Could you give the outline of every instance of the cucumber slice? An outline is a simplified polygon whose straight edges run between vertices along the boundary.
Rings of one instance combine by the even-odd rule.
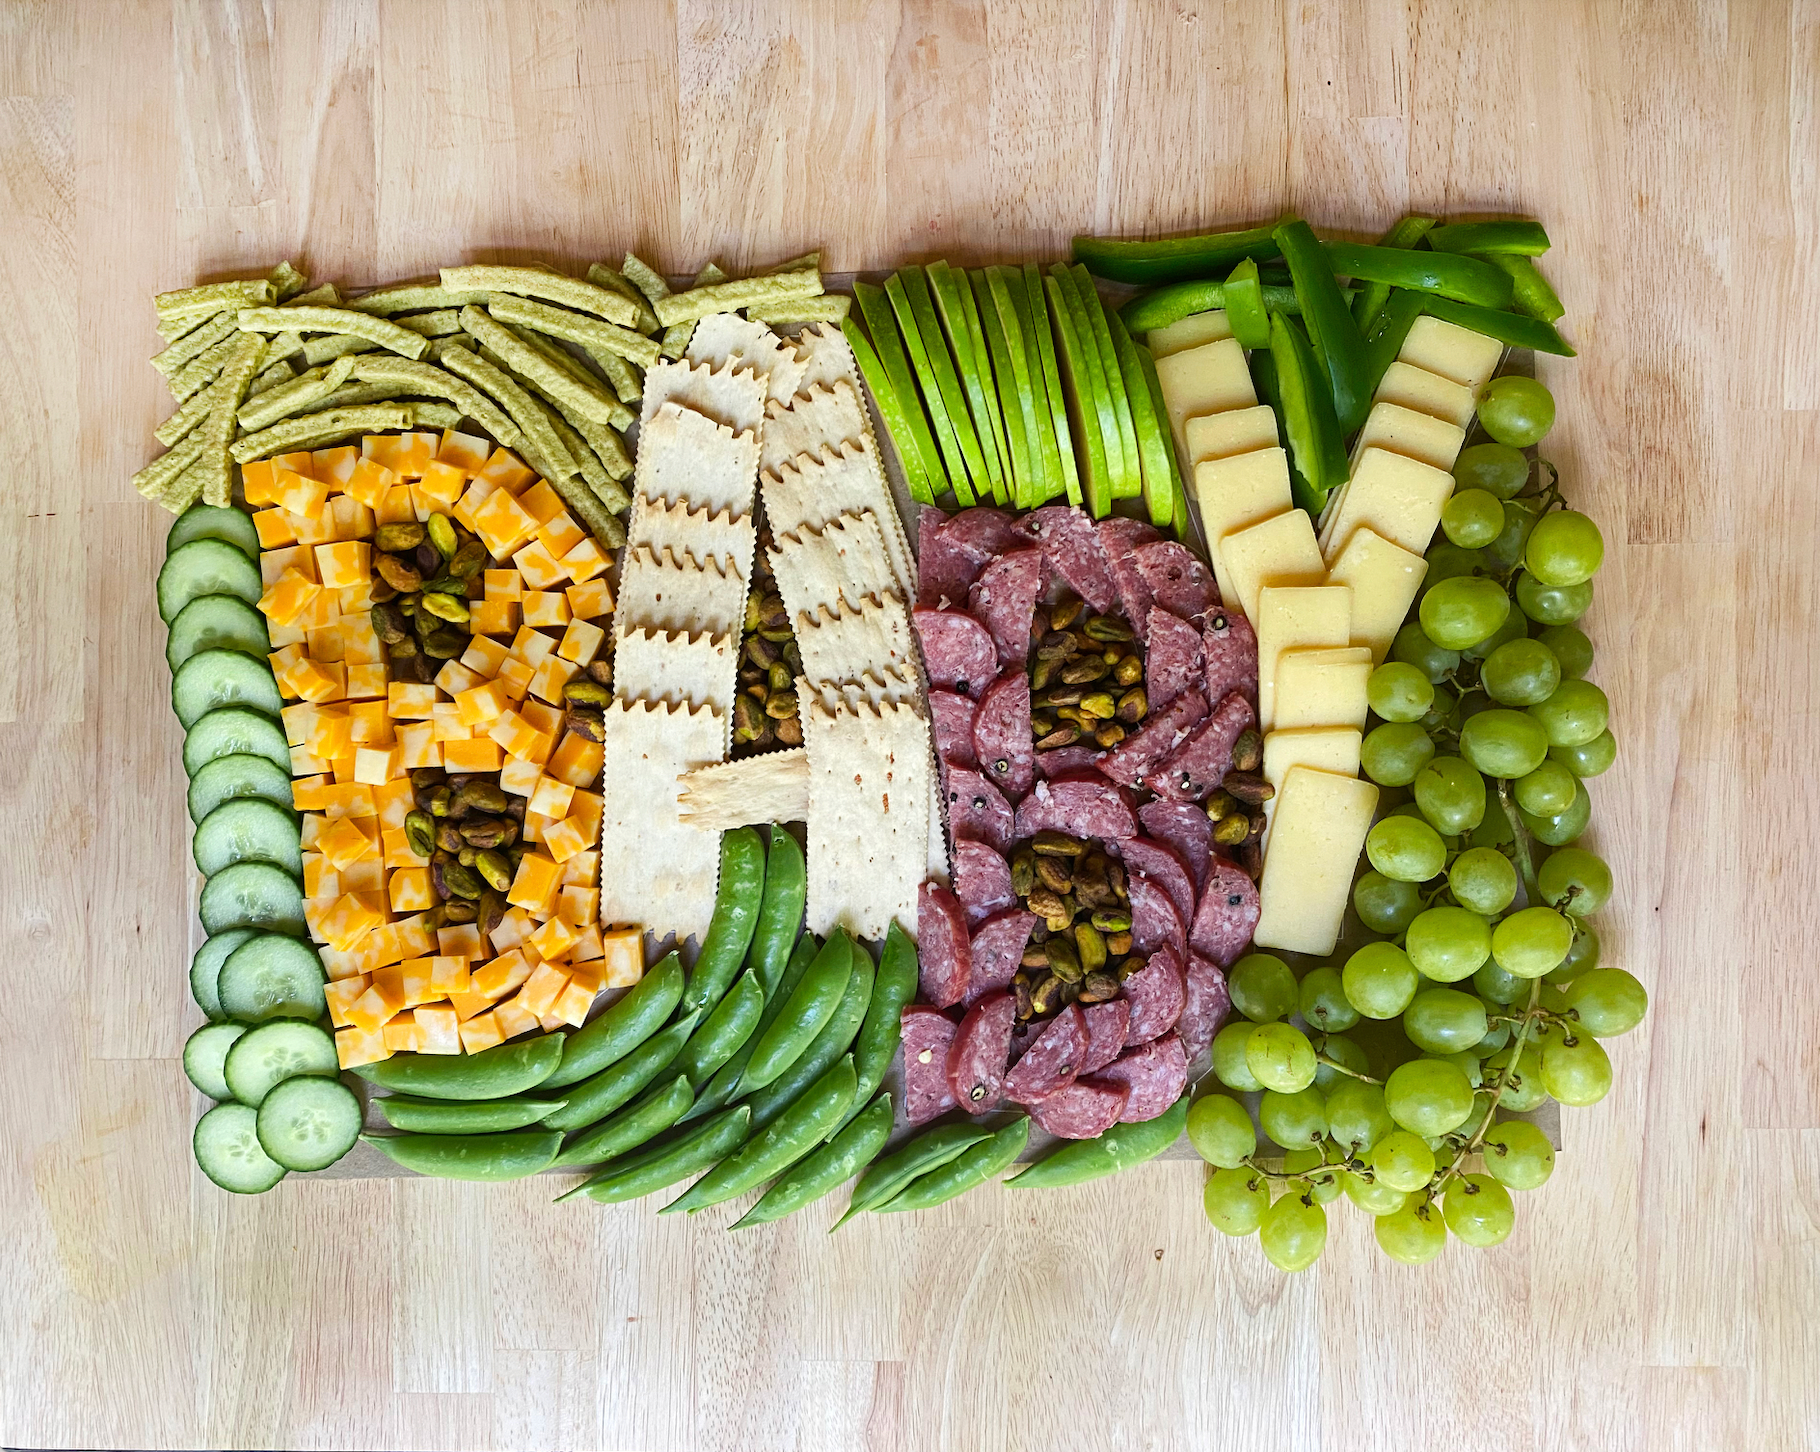
[[[217,1101],[228,1101],[234,1097],[224,1075],[225,1060],[235,1042],[248,1032],[247,1026],[231,1023],[209,1023],[194,1031],[184,1046],[182,1061],[185,1074],[199,1091]]]
[[[281,868],[266,863],[244,862],[231,865],[205,882],[200,898],[199,911],[205,930],[211,935],[236,927],[251,927],[301,937],[307,930],[299,881]]]
[[[234,929],[207,939],[194,955],[190,969],[190,987],[193,998],[211,1022],[220,1022],[228,1018],[219,1000],[218,983],[221,966],[229,954],[252,936],[252,929]]]
[[[204,713],[188,730],[184,745],[183,762],[186,775],[193,776],[210,762],[226,756],[245,753],[260,756],[288,773],[291,762],[290,749],[283,730],[272,718],[259,711],[243,706],[226,706]]]
[[[204,649],[228,648],[263,657],[271,651],[270,639],[263,616],[248,603],[233,595],[204,595],[188,603],[170,623],[166,652],[168,665],[173,673],[187,660]]]
[[[277,720],[283,704],[268,661],[237,650],[212,648],[191,656],[174,673],[171,690],[172,709],[186,730],[207,712],[228,705],[247,705]]]
[[[197,826],[191,847],[195,863],[204,876],[211,876],[238,861],[269,862],[285,868],[301,878],[302,858],[299,823],[293,814],[282,808],[256,798],[241,798],[220,805]]]
[[[240,799],[262,799],[294,811],[292,781],[288,770],[282,770],[265,756],[242,753],[236,753],[210,760],[191,777],[188,792],[188,809],[193,822],[199,822],[225,801]]]
[[[174,520],[167,535],[167,557],[186,544],[197,539],[219,539],[236,546],[251,560],[257,563],[260,547],[257,531],[249,514],[239,508],[210,506],[199,503],[192,506]]]
[[[1031,325],[1048,407],[1049,422],[1055,439],[1061,481],[1069,503],[1078,507],[1082,501],[1082,491],[1068,415],[1058,369],[1052,324],[1041,274],[1035,263],[1025,263],[1023,273]]]
[[[250,606],[256,606],[264,591],[259,568],[238,546],[218,539],[196,539],[171,551],[158,575],[156,589],[160,617],[168,624],[189,602],[206,595],[227,595],[241,599]]]
[[[285,1177],[288,1172],[265,1152],[258,1140],[256,1111],[242,1104],[222,1104],[207,1112],[197,1124],[193,1136],[193,1153],[202,1172],[220,1188],[239,1194],[258,1194],[270,1189]]]
[[[273,1160],[288,1170],[307,1171],[321,1170],[341,1159],[358,1140],[363,1118],[359,1098],[338,1079],[322,1077],[297,1077],[278,1084],[265,1096],[257,1111],[256,1128],[260,1145]]]
[[[1108,316],[1103,307],[1093,277],[1082,264],[1076,264],[1069,269],[1100,358],[1102,377],[1115,415],[1120,437],[1120,470],[1114,474],[1114,498],[1135,497],[1141,492],[1142,478],[1138,441],[1130,402],[1108,324]]]
[[[224,1067],[224,1079],[237,1102],[257,1109],[271,1090],[280,1083],[298,1077],[336,1077],[340,1069],[332,1036],[316,1024],[293,1021],[270,1022],[247,1032],[229,1048]]]
[[[1063,402],[1068,409],[1073,429],[1083,444],[1082,483],[1088,512],[1097,519],[1110,513],[1111,485],[1104,439],[1085,360],[1084,345],[1077,330],[1073,313],[1055,276],[1042,278],[1055,331]]]
[[[316,1019],[326,1011],[323,970],[315,949],[299,939],[275,933],[258,933],[234,948],[223,962],[218,981],[218,992],[222,1010],[235,1021],[258,1024],[274,1019]]]

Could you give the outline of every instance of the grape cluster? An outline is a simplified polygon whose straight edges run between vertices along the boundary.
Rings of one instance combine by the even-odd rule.
[[[1536,1125],[1497,1112],[1525,1113],[1551,1097],[1568,1106],[1592,1105],[1610,1090],[1612,1066],[1600,1040],[1634,1029],[1648,1008],[1645,988],[1625,969],[1600,966],[1599,936],[1587,922],[1613,891],[1608,864],[1576,843],[1591,817],[1587,782],[1616,758],[1605,693],[1585,679],[1594,648],[1575,623],[1588,607],[1604,544],[1594,521],[1564,506],[1553,467],[1524,457],[1553,424],[1554,400],[1535,380],[1507,377],[1489,384],[1477,407],[1488,441],[1462,451],[1418,605],[1368,685],[1375,725],[1362,742],[1362,770],[1383,788],[1384,816],[1371,828],[1352,903],[1375,940],[1299,978],[1282,958],[1255,952],[1233,965],[1228,982],[1239,1017],[1213,1041],[1213,1076],[1233,1094],[1211,1092],[1192,1105],[1187,1128],[1196,1150],[1215,1167],[1203,1194],[1207,1218],[1227,1235],[1257,1234],[1266,1258],[1286,1272],[1311,1266],[1326,1244],[1326,1205],[1342,1195],[1375,1217],[1376,1242],[1390,1258],[1415,1265],[1434,1258],[1451,1234],[1473,1247],[1502,1243],[1515,1223],[1511,1191],[1533,1190],[1550,1178],[1554,1149]],[[1279,1172],[1261,1168],[1252,1113],[1236,1094],[1257,1094],[1257,1125],[1286,1152]]]

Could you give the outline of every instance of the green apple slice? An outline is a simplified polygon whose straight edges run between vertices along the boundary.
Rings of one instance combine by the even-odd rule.
[[[1030,440],[1026,434],[1009,345],[986,270],[979,270],[968,274],[992,361],[1000,412],[1005,426],[1011,463],[1010,502],[1014,507],[1024,507],[1024,501],[1032,492]]]
[[[854,294],[871,335],[876,355],[904,416],[906,436],[919,460],[931,503],[950,490],[947,473],[928,422],[886,292],[876,285],[855,281]],[[900,448],[908,478],[910,461],[905,450]]]
[[[1088,512],[1095,518],[1103,518],[1110,511],[1111,491],[1104,440],[1085,360],[1086,345],[1082,342],[1069,304],[1055,275],[1042,278],[1056,332],[1061,384],[1075,433],[1082,445],[1082,485]]]
[[[1107,319],[1131,408],[1139,447],[1143,497],[1151,523],[1159,528],[1167,528],[1173,520],[1173,482],[1169,467],[1170,444],[1154,412],[1136,347],[1119,316],[1115,312]]]
[[[986,393],[990,386],[990,362],[983,357],[983,337],[978,352],[960,299],[965,286],[957,284],[952,270],[944,260],[929,263],[927,275],[935,307],[958,370],[958,377],[974,427],[976,442],[994,501],[1003,505],[1008,499],[1001,445],[986,404]]]
[[[1074,277],[1067,265],[1058,263],[1051,267],[1051,276],[1071,318],[1080,345],[1083,374],[1102,446],[1109,513],[1111,499],[1120,497],[1119,490],[1124,477],[1124,454],[1117,413],[1111,395],[1100,353]]]
[[[994,367],[980,310],[974,289],[976,284],[969,281],[963,270],[957,280],[957,292],[978,363],[986,407],[999,448],[1006,491],[1000,502],[1009,504],[1013,491],[1011,449],[997,385],[993,376]]]
[[[938,385],[942,402],[965,464],[972,491],[977,498],[985,498],[991,491],[990,477],[953,354],[938,317],[927,274],[919,265],[901,269],[899,274]]]
[[[1142,472],[1131,402],[1124,383],[1124,377],[1108,325],[1107,314],[1102,306],[1092,277],[1083,264],[1075,264],[1070,270],[1093,333],[1120,434],[1122,470],[1114,475],[1114,498],[1134,497],[1142,492]]]
[[[1068,410],[1059,375],[1052,320],[1040,270],[1035,263],[1024,263],[1023,274],[1058,453],[1061,480],[1069,503],[1078,507],[1082,501],[1082,488]]]
[[[1165,438],[1165,446],[1170,478],[1170,525],[1178,540],[1186,540],[1192,528],[1188,509],[1186,489],[1178,452],[1174,447],[1172,438]],[[1168,415],[1152,352],[1145,345],[1132,341],[1144,378],[1151,412],[1160,432]]]
[[[1016,340],[1021,344],[1024,375],[1028,379],[1026,421],[1027,437],[1032,441],[1031,454],[1034,471],[1038,471],[1040,486],[1029,506],[1039,505],[1062,492],[1059,452],[1054,435],[1045,382],[1036,345],[1035,328],[1021,270],[1018,266],[1006,265],[994,270],[1015,317]],[[1013,324],[1006,320],[1007,334],[1011,338]]]
[[[903,273],[899,272],[887,279],[885,289],[909,354],[914,373],[927,406],[940,452],[957,499],[963,507],[974,503],[969,470],[957,436],[922,332],[905,288]]]
[[[1027,471],[1015,501],[1017,508],[1032,509],[1046,497],[1048,478],[1038,423],[1029,360],[1024,348],[1025,334],[1005,267],[995,266],[985,270],[989,298],[997,315],[1000,330],[1005,342],[1005,355],[1013,385],[1006,412],[1016,408],[1023,440]]]
[[[840,326],[853,352],[858,368],[877,405],[887,433],[896,452],[910,493],[920,503],[935,504],[935,494],[929,483],[905,412],[896,390],[873,347],[854,319],[850,315]]]

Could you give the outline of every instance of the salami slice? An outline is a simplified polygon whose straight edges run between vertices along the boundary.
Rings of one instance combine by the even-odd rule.
[[[1057,747],[1035,755],[1035,765],[1037,772],[1047,780],[1093,769],[1101,753],[1097,747],[1076,745],[1067,747]]]
[[[943,606],[964,607],[968,590],[986,562],[985,557],[977,558],[946,537],[947,514],[931,506],[922,506],[918,522],[918,605],[936,608]]]
[[[1135,952],[1146,955],[1168,947],[1180,955],[1186,952],[1186,922],[1177,910],[1168,892],[1157,882],[1141,871],[1132,870],[1126,877],[1132,917],[1132,941]]]
[[[1077,1078],[1074,1082],[1030,1107],[1031,1118],[1045,1131],[1060,1138],[1075,1139],[1092,1139],[1103,1133],[1119,1120],[1128,1096],[1127,1085],[1094,1079]]]
[[[1170,847],[1188,868],[1198,894],[1205,881],[1211,852],[1211,823],[1200,805],[1158,799],[1144,804],[1138,810],[1140,824],[1146,834]]]
[[[1185,1002],[1177,1026],[1187,1056],[1191,1061],[1206,1051],[1230,1012],[1230,999],[1225,974],[1218,965],[1197,953],[1191,953],[1185,976]]]
[[[1251,624],[1235,609],[1220,608],[1209,612],[1202,634],[1206,696],[1209,701],[1220,701],[1236,690],[1255,706],[1257,702],[1259,666],[1257,640]]]
[[[1194,916],[1197,898],[1196,889],[1186,864],[1173,850],[1163,844],[1143,836],[1118,842],[1119,854],[1130,868],[1138,869],[1165,889],[1184,924],[1190,922]]]
[[[1201,632],[1161,606],[1151,609],[1146,630],[1145,655],[1145,684],[1149,710],[1159,710],[1190,689],[1199,689],[1204,677]]]
[[[1141,629],[1154,602],[1154,597],[1135,560],[1134,551],[1140,546],[1161,539],[1159,532],[1147,523],[1122,516],[1110,516],[1096,523],[1096,534],[1105,554],[1108,567],[1127,620],[1135,630]]]
[[[967,924],[963,908],[953,892],[930,880],[919,891],[917,941],[921,998],[940,1009],[960,1001],[967,987],[972,968]]]
[[[955,894],[963,906],[968,923],[974,926],[1014,905],[1016,901],[1008,863],[1000,853],[984,842],[963,839],[955,842],[951,856]]]
[[[1208,612],[1220,604],[1220,596],[1210,568],[1183,545],[1175,540],[1161,540],[1138,546],[1133,553],[1134,561],[1156,604],[1196,626],[1201,624]]]
[[[1001,854],[1008,851],[1014,839],[1014,812],[1000,792],[976,770],[951,767],[947,773],[946,791],[950,832],[953,840],[971,839],[985,842]]]
[[[998,657],[992,637],[981,623],[959,609],[936,609],[920,606],[912,613],[931,685],[955,689],[964,695],[975,696],[998,674]]]
[[[1207,881],[1203,888],[1190,934],[1190,941],[1194,949],[1222,968],[1228,968],[1244,953],[1251,941],[1260,914],[1260,901],[1257,886],[1243,870],[1216,853],[1212,858]]]
[[[1109,1064],[1123,1051],[1132,1006],[1126,999],[1121,998],[1091,1005],[1082,1012],[1089,1041],[1077,1069],[1078,1076],[1092,1074]]]
[[[1029,685],[1021,663],[1007,667],[980,698],[974,725],[974,754],[979,770],[1014,803],[1030,790],[1036,776]]]
[[[974,726],[977,708],[976,703],[963,695],[948,690],[931,690],[928,694],[932,731],[936,752],[941,761],[950,766],[973,767],[977,764],[974,748]]]
[[[1002,554],[985,568],[969,593],[969,610],[987,628],[996,648],[1000,664],[1022,666],[1029,653],[1032,621],[1036,603],[1045,588],[1047,568],[1042,550],[1033,546]]]
[[[955,1102],[972,1115],[984,1114],[995,1108],[1002,1097],[1009,1059],[1011,1030],[1015,1014],[1015,1001],[1011,994],[1001,991],[984,997],[967,1012],[949,1046],[946,1065],[949,1088]]]
[[[965,1001],[971,1005],[989,994],[1007,988],[1017,972],[1031,933],[1039,919],[1033,914],[1022,911],[1006,911],[981,923],[971,939],[972,972]]]
[[[1121,785],[1135,788],[1143,783],[1145,776],[1205,719],[1208,708],[1206,699],[1197,689],[1185,692],[1160,713],[1153,714],[1143,726],[1096,762],[1099,771]]]
[[[1104,1081],[1125,1083],[1129,1096],[1120,1116],[1120,1123],[1138,1123],[1157,1118],[1177,1101],[1187,1086],[1188,1062],[1184,1044],[1178,1035],[1172,1032],[1139,1047],[1129,1049],[1116,1061],[1099,1072]]]
[[[1257,723],[1251,703],[1237,691],[1228,695],[1204,723],[1149,772],[1145,782],[1161,797],[1179,801],[1200,801],[1216,788],[1232,768],[1233,747],[1242,732]]]
[[[1003,510],[980,506],[960,510],[950,518],[944,528],[944,534],[953,546],[968,553],[984,566],[997,556],[1028,545],[1031,539],[1013,518]]]
[[[1097,613],[1106,613],[1119,597],[1092,521],[1080,509],[1063,505],[1050,505],[1037,509],[1024,518],[1025,527],[1037,538],[1053,571]]]
[[[1125,1038],[1127,1047],[1149,1042],[1167,1032],[1176,1025],[1185,1004],[1185,981],[1180,959],[1173,951],[1165,949],[1153,953],[1144,967],[1123,980],[1123,992],[1131,1007]]]
[[[915,1004],[906,1007],[900,1014],[904,1057],[904,1099],[907,1117],[912,1124],[925,1123],[956,1105],[947,1074],[948,1053],[956,1033],[956,1024],[944,1014],[929,1005]]]
[[[1046,1025],[1005,1079],[1004,1095],[1013,1102],[1029,1104],[1051,1095],[1074,1080],[1088,1044],[1088,1035],[1084,1015],[1078,1006],[1071,1003]]]
[[[1136,818],[1116,787],[1103,779],[1084,776],[1041,781],[1017,807],[1015,837],[1030,837],[1041,831],[1058,831],[1073,836],[1109,840],[1136,835]]]

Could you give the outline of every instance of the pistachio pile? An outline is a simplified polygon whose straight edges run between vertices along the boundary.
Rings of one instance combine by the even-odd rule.
[[[1085,615],[1085,602],[1066,593],[1045,612],[1038,610],[1031,634],[1037,641],[1031,675],[1033,735],[1037,752],[1076,745],[1088,740],[1101,749],[1115,747],[1149,712],[1144,683],[1144,664],[1129,624],[1113,615]]]
[[[460,656],[468,647],[469,598],[488,557],[484,544],[445,515],[433,514],[426,522],[410,521],[379,524],[373,537],[371,622],[385,650],[389,679],[415,683],[430,683],[442,661]]]
[[[1255,728],[1246,728],[1233,743],[1232,768],[1222,780],[1221,786],[1210,793],[1203,805],[1212,825],[1212,839],[1215,847],[1231,856],[1255,881],[1261,873],[1261,837],[1267,822],[1262,807],[1275,794],[1272,785],[1261,775],[1262,736]]]
[[[490,774],[448,774],[438,767],[424,767],[410,771],[414,806],[405,818],[404,833],[413,852],[429,859],[430,882],[439,900],[423,917],[427,928],[479,922],[484,933],[496,928],[506,908],[505,894],[515,875],[524,850],[520,839],[527,798],[506,794]]]
[[[1012,889],[1022,903],[1039,918],[1012,984],[1019,1023],[1051,1015],[1071,1002],[1096,1003],[1116,997],[1123,979],[1143,966],[1144,959],[1132,957],[1131,917],[1124,867],[1090,841],[1046,830],[1018,848],[1011,858]]]
[[[743,627],[739,675],[740,690],[734,705],[733,756],[749,756],[777,746],[795,747],[803,743],[795,684],[802,662],[787,611],[768,564],[770,541],[767,533],[758,541]]]

